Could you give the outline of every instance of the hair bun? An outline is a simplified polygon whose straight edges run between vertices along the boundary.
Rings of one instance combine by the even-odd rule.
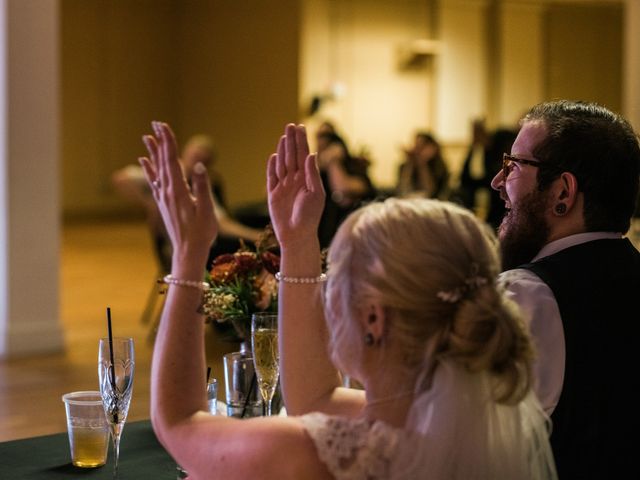
[[[518,310],[515,304],[507,299],[492,285],[483,285],[470,296],[462,299],[455,313],[447,341],[447,347],[443,354],[457,360],[471,371],[489,370],[497,379],[495,393],[497,401],[509,402],[519,400],[526,392],[530,383],[529,365],[533,356],[532,348]]]

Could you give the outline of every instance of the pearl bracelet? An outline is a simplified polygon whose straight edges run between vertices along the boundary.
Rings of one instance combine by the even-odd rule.
[[[291,277],[282,275],[281,272],[277,272],[275,275],[276,280],[280,282],[290,283],[297,284],[308,284],[321,283],[327,281],[327,276],[325,273],[321,273],[319,276],[313,277]]]
[[[186,287],[199,289],[204,291],[209,290],[210,286],[205,282],[181,279],[175,278],[170,274],[163,277],[163,282],[169,285],[173,285]]]

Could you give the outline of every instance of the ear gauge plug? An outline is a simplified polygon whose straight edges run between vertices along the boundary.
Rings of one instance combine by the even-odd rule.
[[[567,209],[567,208],[566,204],[562,203],[560,203],[555,206],[554,210],[557,215],[563,215],[566,213]]]
[[[371,324],[375,323],[376,319],[376,317],[375,313],[371,313],[368,318],[368,323]]]

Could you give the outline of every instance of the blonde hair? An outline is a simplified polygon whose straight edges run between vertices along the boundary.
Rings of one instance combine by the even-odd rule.
[[[450,358],[471,372],[488,371],[494,380],[494,398],[503,403],[518,402],[529,389],[533,348],[517,310],[496,287],[495,280],[500,270],[497,242],[489,227],[467,210],[447,202],[425,199],[392,199],[370,204],[351,214],[340,227],[329,249],[328,313],[336,312],[346,324],[356,311],[375,299],[385,309],[390,325],[388,335],[401,345],[408,366],[431,374],[439,361]],[[354,330],[344,326],[333,331],[332,346],[349,344],[339,336]],[[457,299],[444,300],[442,292],[460,292]]]

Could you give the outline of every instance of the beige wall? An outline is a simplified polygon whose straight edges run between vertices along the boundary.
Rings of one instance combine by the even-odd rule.
[[[493,125],[516,126],[518,121],[529,107],[548,98],[544,90],[545,76],[544,34],[543,30],[545,11],[541,5],[528,3],[512,3],[504,2],[496,12],[498,18],[496,22],[500,32],[500,41],[493,54],[498,58],[496,69],[491,76],[498,80],[498,102],[491,117]]]
[[[623,112],[636,131],[640,131],[640,3],[636,0],[626,0],[625,4],[624,19],[624,45],[623,78]]]
[[[233,0],[217,1],[182,1],[179,55],[178,90],[182,96],[177,104],[181,135],[185,137],[202,130],[214,136],[219,148],[219,168],[225,179],[227,197],[230,204],[234,205],[266,198],[266,160],[275,149],[279,136],[283,133],[286,123],[298,121],[299,6],[297,0],[285,0],[275,3],[268,0],[237,1]]]
[[[199,132],[211,134],[218,141],[220,157],[219,168],[226,180],[228,201],[233,205],[264,198],[264,163],[285,123],[297,120],[298,30],[298,1],[292,0],[280,1],[277,9],[267,0],[249,2],[192,0],[61,0],[63,209],[67,216],[131,211],[112,190],[109,179],[112,171],[137,159],[144,152],[140,139],[148,130],[150,120],[165,120],[173,125],[180,140]]]
[[[218,0],[61,0],[62,48],[63,207],[66,215],[120,211],[126,206],[111,190],[109,173],[143,153],[140,136],[153,118],[172,122],[181,140],[196,132],[210,133],[217,140],[229,203],[233,206],[264,198],[264,163],[286,121],[304,121],[313,129],[320,118],[306,118],[305,111],[313,94],[330,92],[335,81],[345,86],[344,95],[325,104],[320,116],[335,119],[353,148],[368,147],[374,162],[371,173],[379,187],[393,185],[400,147],[409,142],[416,128],[432,130],[441,138],[454,173],[458,170],[469,140],[471,118],[486,114],[492,126],[513,124],[532,103],[560,96],[600,101],[617,110],[622,109],[622,1],[462,0],[285,0],[276,7],[267,0],[244,2]],[[401,46],[421,37],[440,41],[440,49],[417,69],[400,69],[398,51]]]
[[[58,1],[20,0],[0,0],[0,124],[0,359],[30,354],[58,351],[63,345],[63,334],[58,316],[59,217],[58,194],[59,109],[58,96],[59,49],[58,40]]]
[[[549,6],[545,16],[545,33],[546,79],[545,92],[548,98],[566,98],[599,102],[611,109],[620,112],[622,108],[623,11],[622,5],[580,5],[556,5]]]
[[[445,155],[455,176],[466,153],[472,119],[485,115],[490,127],[513,126],[530,106],[544,100],[561,97],[599,101],[617,110],[621,109],[622,1],[560,0],[398,0],[392,3],[379,0],[303,0],[303,17],[301,73],[301,105],[306,106],[313,93],[330,93],[332,85],[339,81],[345,88],[343,95],[326,102],[318,117],[330,117],[339,124],[353,147],[364,145],[371,149],[373,181],[386,188],[394,183],[400,145],[407,143],[416,128],[431,130],[443,141]],[[398,45],[420,38],[439,41],[438,48],[426,67],[410,70],[398,68],[396,58]],[[308,122],[313,125],[322,118],[312,118]]]
[[[401,159],[401,147],[410,144],[416,131],[429,128],[433,125],[434,97],[433,61],[409,68],[401,61],[400,50],[415,40],[431,38],[429,2],[424,0],[400,0],[393,2],[382,0],[304,0],[300,102],[305,108],[313,95],[333,93],[336,83],[342,88],[342,94],[325,102],[318,116],[333,120],[355,154],[362,149],[370,150],[373,163],[370,174],[377,185],[387,187],[395,184],[397,165]],[[306,119],[312,131],[316,127],[318,118]]]

